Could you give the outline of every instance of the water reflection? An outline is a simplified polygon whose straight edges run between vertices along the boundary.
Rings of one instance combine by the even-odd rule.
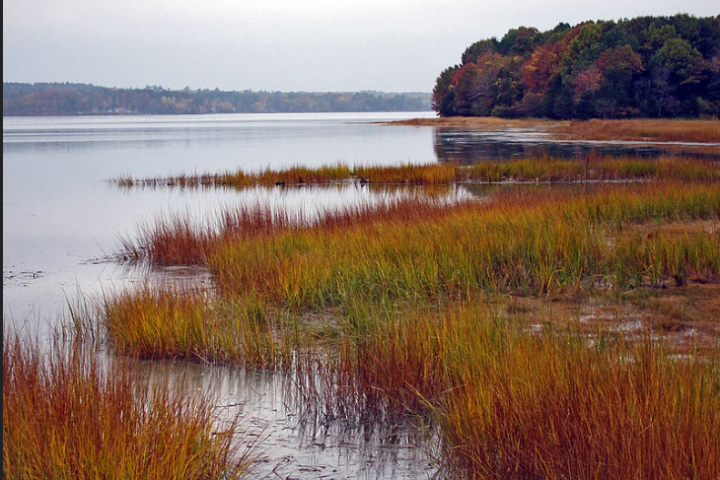
[[[425,429],[411,417],[395,417],[393,422],[359,422],[351,418],[335,417],[322,410],[320,405],[298,404],[297,381],[289,374],[267,373],[208,365],[168,361],[141,362],[137,368],[138,381],[171,378],[179,388],[191,387],[204,392],[212,392],[217,400],[219,422],[228,421],[240,414],[238,437],[240,442],[259,441],[258,457],[253,466],[252,478],[275,479],[279,478],[306,479],[328,478],[339,479],[406,479],[437,478],[440,474],[430,460]]]
[[[552,140],[547,133],[524,129],[508,129],[500,131],[488,130],[476,130],[445,128],[434,128],[434,150],[439,162],[455,162],[468,165],[481,160],[496,160],[501,161],[516,158],[550,156],[562,158],[583,158],[592,153],[610,156],[630,156],[650,158],[666,155],[686,155],[694,157],[720,160],[720,145],[665,144],[657,143],[582,141],[564,141]]]

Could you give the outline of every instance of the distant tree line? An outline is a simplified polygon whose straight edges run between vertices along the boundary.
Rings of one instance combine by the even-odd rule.
[[[427,93],[386,93],[380,92],[326,93],[245,91],[195,90],[187,88],[180,90],[167,90],[157,86],[149,86],[143,89],[106,88],[87,84],[65,83],[9,83],[3,82],[3,116],[97,115],[142,114],[187,114],[242,113],[317,112],[370,112],[393,111],[431,111],[431,95]]]
[[[720,16],[701,18],[680,14],[668,17],[647,16],[617,21],[589,21],[572,27],[564,22],[545,32],[525,27],[509,30],[501,40],[494,38],[481,40],[469,46],[462,55],[462,63],[446,69],[438,76],[433,92],[432,107],[440,116],[547,117],[556,119],[650,117],[716,117],[720,112]]]

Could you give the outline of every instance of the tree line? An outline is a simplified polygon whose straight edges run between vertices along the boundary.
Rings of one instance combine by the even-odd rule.
[[[327,93],[244,91],[222,91],[215,89],[192,90],[188,88],[181,90],[169,90],[156,86],[148,86],[142,89],[107,88],[89,84],[67,83],[3,83],[3,116],[97,115],[142,114],[199,114],[224,113],[362,112],[405,111],[429,111],[431,107],[431,95],[427,93],[385,93],[381,92]]]
[[[720,112],[720,16],[699,18],[685,14],[662,17],[648,16],[616,21],[589,21],[573,26],[562,22],[552,30],[541,32],[535,28],[523,27],[509,30],[499,41],[495,37],[474,42],[462,53],[462,63],[445,69],[437,78],[432,97],[432,108],[441,116],[542,117],[560,119],[655,117],[717,117]]]

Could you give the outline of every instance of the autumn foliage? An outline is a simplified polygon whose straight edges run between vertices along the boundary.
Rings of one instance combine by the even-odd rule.
[[[467,48],[462,56],[462,63],[446,69],[438,77],[433,93],[433,109],[441,116],[546,117],[559,119],[582,118],[679,117],[718,116],[720,106],[720,17],[698,18],[683,14],[670,17],[641,17],[630,20],[584,22],[573,27],[563,22],[550,31],[540,32],[534,28],[522,27],[510,30],[500,41],[494,38],[479,41]]]

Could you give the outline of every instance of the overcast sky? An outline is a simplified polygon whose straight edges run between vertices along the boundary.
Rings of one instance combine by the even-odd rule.
[[[545,31],[563,22],[573,25],[586,20],[616,20],[648,15],[662,16],[686,13],[700,17],[720,15],[719,0],[381,0],[3,0],[3,81],[8,82],[77,82],[109,87],[134,88],[156,85],[171,89],[218,88],[222,90],[311,91],[347,91],[376,90],[390,92],[431,91],[441,70],[457,63],[466,47],[478,40],[494,37],[501,38],[509,29],[525,26]]]

